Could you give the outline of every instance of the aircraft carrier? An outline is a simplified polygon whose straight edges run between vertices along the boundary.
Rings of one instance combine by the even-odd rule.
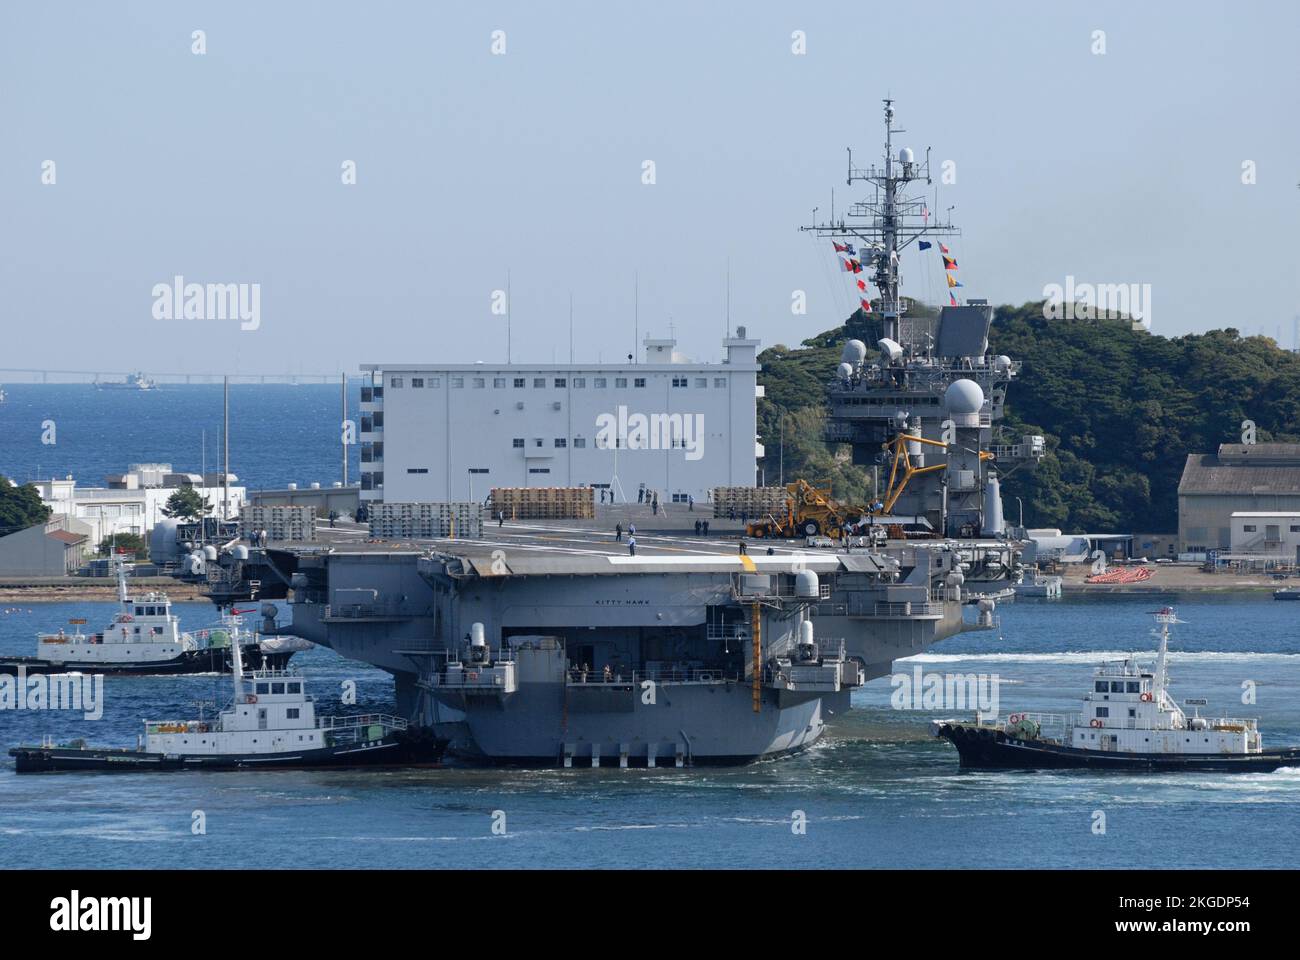
[[[393,674],[399,713],[447,738],[454,754],[500,762],[634,766],[746,761],[800,749],[816,741],[862,683],[891,673],[892,663],[963,631],[993,626],[993,603],[986,599],[964,620],[969,584],[1004,587],[1019,573],[1018,544],[1006,536],[995,464],[1034,461],[1034,440],[997,449],[994,425],[1017,364],[987,353],[991,308],[982,303],[945,307],[938,317],[914,322],[898,293],[900,252],[926,235],[952,235],[950,224],[931,224],[907,188],[929,173],[906,149],[893,157],[893,107],[887,100],[885,164],[849,176],[875,184],[876,194],[839,218],[807,228],[820,236],[856,240],[881,292],[878,311],[885,325],[874,356],[860,339],[845,343],[843,363],[827,373],[828,441],[852,444],[856,461],[876,466],[889,484],[866,518],[867,534],[827,546],[764,542],[752,557],[739,550],[739,524],[715,521],[715,537],[694,536],[688,528],[694,515],[678,504],[668,519],[635,506],[601,507],[596,521],[529,521],[486,526],[477,537],[375,543],[360,526],[323,529],[324,544],[274,545],[223,560],[210,587],[215,602],[288,599],[293,623],[278,625],[275,604],[264,604],[263,632],[301,636]],[[635,556],[613,534],[616,521],[639,524]]]

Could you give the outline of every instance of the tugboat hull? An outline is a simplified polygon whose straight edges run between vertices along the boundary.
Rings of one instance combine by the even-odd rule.
[[[948,740],[957,748],[961,767],[965,769],[1082,769],[1133,772],[1199,771],[1206,772],[1269,772],[1283,767],[1300,766],[1300,748],[1289,748],[1244,754],[1156,754],[1084,750],[1042,740],[1009,738],[1003,730],[971,725],[944,723],[935,730],[936,736]]]
[[[17,747],[9,751],[18,773],[71,772],[149,772],[191,770],[350,768],[373,766],[438,766],[447,743],[424,730],[408,730],[388,735],[380,739],[277,754],[186,755],[147,753],[139,750],[66,747]]]
[[[233,670],[228,646],[194,651],[186,651],[174,658],[163,660],[131,662],[59,662],[33,657],[11,657],[0,660],[0,674],[17,675],[20,668],[24,668],[27,675],[76,673],[114,675],[177,675],[207,673],[229,673]],[[294,651],[263,653],[259,645],[251,644],[242,648],[242,657],[251,669],[284,669]]]

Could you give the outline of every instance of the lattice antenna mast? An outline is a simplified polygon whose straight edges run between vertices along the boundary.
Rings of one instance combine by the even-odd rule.
[[[923,161],[915,162],[911,149],[904,147],[895,156],[893,135],[907,132],[893,125],[895,112],[892,99],[883,99],[886,135],[883,167],[855,168],[849,151],[847,183],[868,182],[876,186],[874,199],[855,202],[839,217],[799,228],[821,237],[858,240],[858,258],[868,270],[880,294],[885,336],[900,342],[900,319],[908,312],[909,303],[900,296],[899,256],[905,249],[924,237],[960,236],[960,229],[953,226],[949,217],[942,222],[929,210],[923,191],[909,196],[909,186],[920,181],[931,186],[929,148]]]

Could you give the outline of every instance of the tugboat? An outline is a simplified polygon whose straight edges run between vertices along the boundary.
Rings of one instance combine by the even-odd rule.
[[[1083,713],[1067,716],[1026,713],[1011,714],[1005,721],[979,719],[969,722],[948,719],[932,721],[932,732],[956,746],[963,769],[1055,769],[1076,768],[1129,771],[1271,772],[1281,767],[1300,766],[1300,746],[1263,750],[1256,719],[1188,717],[1169,694],[1166,666],[1170,624],[1182,623],[1167,606],[1155,614],[1160,641],[1154,670],[1142,668],[1133,657],[1097,667]],[[1188,704],[1204,705],[1205,700],[1188,700]]]
[[[204,630],[191,634],[179,630],[179,617],[172,614],[167,594],[153,591],[133,597],[128,591],[125,564],[119,556],[114,558],[120,610],[101,632],[92,634],[58,632],[37,635],[37,657],[0,657],[0,674],[17,675],[21,669],[26,675],[63,673],[134,674],[145,675],[229,672],[232,668],[230,633],[224,629]],[[251,667],[284,668],[298,646],[282,643],[266,649],[254,638],[241,652]]]
[[[344,717],[316,717],[313,698],[305,693],[303,677],[295,672],[280,670],[254,670],[244,679],[238,617],[225,620],[232,635],[234,698],[214,723],[201,720],[144,721],[144,730],[135,748],[90,748],[81,740],[62,745],[20,746],[10,750],[17,772],[209,770],[255,768],[350,767],[378,765],[431,765],[439,762],[447,744],[426,728],[413,728],[402,718],[379,714]]]

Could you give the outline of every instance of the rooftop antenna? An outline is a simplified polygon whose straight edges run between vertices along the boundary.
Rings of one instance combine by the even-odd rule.
[[[506,297],[506,315],[507,337],[507,362],[508,366],[512,362],[511,327],[511,314],[512,312],[510,271],[508,267],[507,272]]]
[[[724,331],[724,338],[729,336],[731,327],[730,322],[730,295],[731,291],[730,286],[730,258],[728,257],[726,263],[726,311]]]
[[[639,271],[634,273],[634,345],[633,355],[635,355],[639,338]]]
[[[228,521],[229,466],[229,455],[228,432],[229,426],[228,385],[228,376],[223,375],[223,458],[224,462],[222,478],[223,496],[222,521]]]
[[[569,343],[570,349],[569,362],[571,366],[574,362],[573,309],[573,295],[571,290],[569,293]]]
[[[348,484],[348,451],[346,426],[347,416],[347,380],[346,373],[341,373],[341,415],[343,429],[341,433],[342,459],[342,482],[345,489]]]

